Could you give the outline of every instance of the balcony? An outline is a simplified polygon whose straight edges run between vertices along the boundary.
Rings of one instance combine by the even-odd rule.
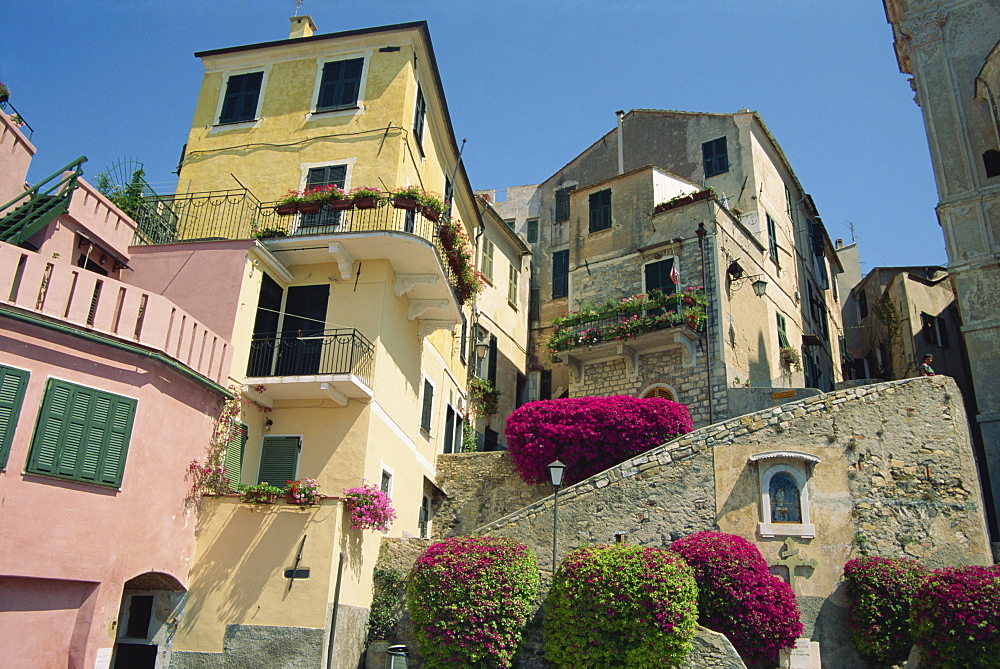
[[[697,345],[707,316],[707,297],[698,290],[690,289],[679,295],[654,291],[647,295],[637,295],[617,301],[612,300],[598,308],[587,308],[554,321],[555,330],[550,337],[549,347],[552,354],[568,364],[574,373],[578,383],[584,383],[587,364],[620,358],[625,360],[627,374],[631,377],[638,376],[639,355],[668,349],[679,345],[685,350],[685,367],[694,365]]]
[[[327,398],[344,407],[350,399],[368,400],[372,397],[371,383],[374,360],[374,345],[355,329],[332,329],[312,332],[276,333],[255,335],[251,341],[247,372],[248,393],[267,407],[275,400]]]
[[[408,295],[410,320],[420,320],[420,334],[425,335],[437,329],[452,329],[460,320],[460,306],[464,301],[456,291],[457,280],[439,233],[439,225],[417,212],[394,208],[384,200],[376,208],[335,211],[325,207],[318,213],[280,216],[275,212],[275,203],[261,203],[246,189],[146,198],[132,214],[138,225],[135,244],[143,245],[226,239],[258,239],[286,265],[336,263],[343,281],[352,280],[355,260],[384,259],[391,263],[397,277],[395,295]],[[310,237],[309,243],[304,244],[302,237]]]

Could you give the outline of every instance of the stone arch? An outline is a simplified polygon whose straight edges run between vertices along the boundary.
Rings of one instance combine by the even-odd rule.
[[[663,398],[674,402],[678,402],[678,395],[675,389],[670,385],[663,383],[655,383],[648,386],[641,391],[639,397],[643,399],[650,398]]]

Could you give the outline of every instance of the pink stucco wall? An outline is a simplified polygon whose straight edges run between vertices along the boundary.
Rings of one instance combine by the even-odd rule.
[[[139,355],[0,316],[0,362],[31,372],[6,471],[0,474],[0,603],[0,628],[18,633],[4,635],[0,645],[0,667],[34,666],[93,667],[99,648],[112,648],[124,581],[148,572],[168,573],[186,587],[194,547],[195,511],[187,501],[191,483],[186,478],[189,461],[204,458],[221,401],[217,393],[162,364]],[[49,376],[135,398],[138,402],[121,488],[117,490],[23,473],[38,411]],[[58,658],[59,662],[24,665],[24,658]]]
[[[213,331],[227,338],[231,337],[239,305],[240,287],[246,273],[247,250],[256,243],[252,240],[234,240],[230,241],[197,242],[131,248],[130,266],[135,270],[125,277],[126,281],[156,293],[162,294],[187,311]]]
[[[0,172],[0,205],[5,204],[24,191],[23,187],[31,160],[37,150],[26,138],[10,121],[7,115],[0,111],[0,165],[4,165]]]

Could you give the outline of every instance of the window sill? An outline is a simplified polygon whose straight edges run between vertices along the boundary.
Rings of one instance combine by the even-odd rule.
[[[589,235],[593,235],[611,231],[613,226],[607,226],[607,227],[596,230],[589,230],[588,233]]]
[[[121,485],[105,484],[77,479],[65,476],[56,475],[25,470],[23,475],[51,481],[56,481],[75,484],[94,490],[94,492],[115,493],[121,492]]]
[[[362,109],[362,107],[358,105],[347,107],[342,107],[326,109],[318,109],[312,110],[309,114],[309,120],[321,119],[354,114],[359,113]]]
[[[789,536],[805,538],[815,538],[815,524],[779,523],[758,523],[758,531],[762,537],[767,538],[778,536]]]
[[[228,123],[217,123],[210,128],[209,134],[213,134],[229,130],[253,129],[259,126],[262,119],[253,119],[253,120]]]

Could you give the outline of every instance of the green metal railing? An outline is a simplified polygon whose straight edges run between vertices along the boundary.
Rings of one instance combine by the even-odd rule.
[[[0,207],[0,241],[18,245],[22,243],[68,209],[73,192],[77,187],[83,171],[82,164],[88,160],[85,156],[81,156],[34,186]]]
[[[17,125],[23,134],[30,140],[33,135],[33,129],[24,118],[9,101],[0,102],[0,109],[8,115],[17,119]]]

